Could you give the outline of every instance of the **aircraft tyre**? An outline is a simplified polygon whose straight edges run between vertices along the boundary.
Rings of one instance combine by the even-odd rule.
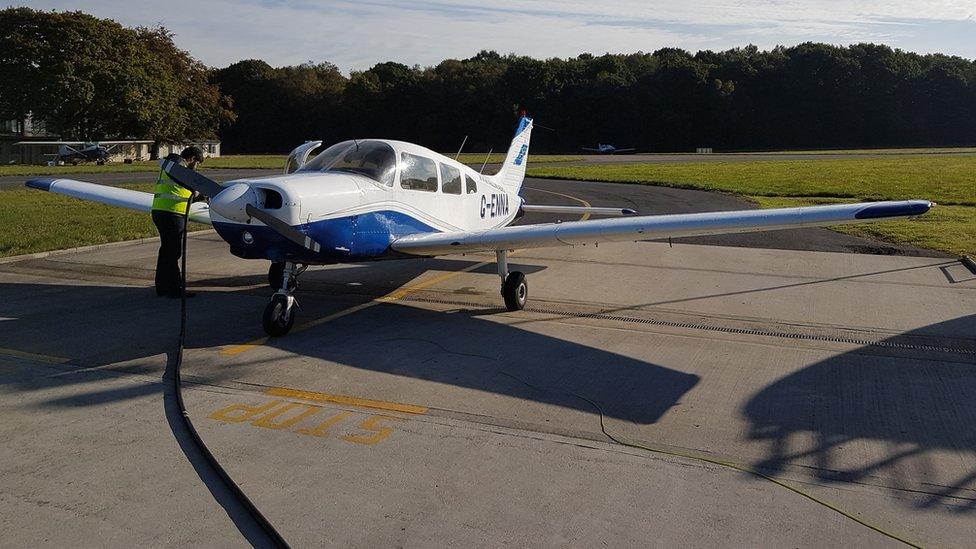
[[[506,278],[502,288],[502,293],[506,306],[509,311],[516,311],[524,309],[527,299],[527,284],[525,275],[521,272],[517,271],[512,271]]]
[[[277,291],[281,288],[285,266],[285,262],[271,262],[268,274],[268,283],[272,290]]]
[[[263,327],[265,331],[269,336],[276,337],[282,336],[288,333],[294,324],[296,313],[294,304],[288,312],[288,296],[275,294],[266,307],[263,314]]]

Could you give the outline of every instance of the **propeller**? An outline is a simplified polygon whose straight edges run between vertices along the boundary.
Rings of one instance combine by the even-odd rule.
[[[203,195],[210,197],[210,209],[223,217],[242,222],[248,221],[252,217],[258,219],[281,236],[315,253],[321,250],[320,244],[284,221],[255,206],[257,195],[250,186],[242,183],[225,187],[201,174],[172,161],[162,159],[160,163],[164,171],[176,182]]]
[[[180,184],[205,196],[212,198],[224,190],[223,186],[199,173],[171,160],[164,159],[160,161],[161,168],[174,180]]]
[[[321,245],[317,242],[280,219],[250,204],[246,204],[245,209],[247,214],[261,221],[280,235],[301,246],[317,254],[321,249]]]

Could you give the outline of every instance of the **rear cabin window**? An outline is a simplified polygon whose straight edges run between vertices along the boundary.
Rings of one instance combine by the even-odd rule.
[[[438,188],[437,165],[432,159],[404,152],[401,157],[401,188],[408,190],[415,190],[429,192],[436,192]]]
[[[442,164],[440,166],[440,173],[442,185],[442,191],[445,193],[459,195],[462,193],[462,177],[460,171],[456,168]]]
[[[465,176],[466,186],[466,194],[477,194],[478,191],[476,182],[469,176]]]

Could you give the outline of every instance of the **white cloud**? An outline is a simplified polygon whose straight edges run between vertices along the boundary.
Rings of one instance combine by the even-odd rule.
[[[754,43],[762,47],[812,40],[839,43],[874,41],[921,52],[944,51],[976,58],[976,40],[938,37],[940,25],[970,25],[976,35],[976,1],[930,0],[919,2],[887,2],[879,0],[821,0],[813,3],[794,0],[727,0],[695,4],[680,0],[650,2],[635,0],[600,3],[587,0],[542,1],[532,0],[497,0],[488,5],[481,0],[413,0],[410,4],[389,0],[315,2],[310,0],[255,0],[232,2],[228,0],[169,0],[156,12],[123,0],[62,1],[32,0],[33,8],[78,9],[130,25],[164,24],[177,34],[177,43],[211,66],[222,66],[243,58],[262,58],[275,65],[328,60],[346,70],[366,68],[377,62],[391,60],[412,64],[433,64],[445,58],[470,56],[483,48],[542,57],[611,52],[652,51],[661,47],[681,47],[689,50],[726,48]]]

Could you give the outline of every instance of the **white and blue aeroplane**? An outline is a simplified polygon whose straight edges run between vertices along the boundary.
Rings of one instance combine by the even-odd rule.
[[[495,251],[502,296],[509,311],[523,309],[528,293],[525,274],[508,269],[507,253],[515,249],[746,232],[864,222],[924,214],[933,204],[926,200],[892,201],[774,209],[644,216],[627,209],[525,204],[520,194],[527,162],[533,120],[522,116],[501,169],[494,175],[484,175],[458,162],[419,145],[384,139],[349,140],[330,146],[308,161],[311,152],[321,146],[321,141],[306,142],[289,154],[284,175],[255,179],[242,179],[219,184],[172,161],[161,161],[162,168],[177,182],[210,197],[209,203],[193,203],[189,215],[192,221],[211,224],[236,257],[270,261],[269,282],[275,291],[263,314],[263,327],[270,336],[287,334],[296,319],[294,292],[298,276],[310,265],[424,257],[471,252]],[[40,178],[27,181],[28,187],[143,211],[151,211],[152,194],[65,179]],[[523,212],[586,213],[619,218],[526,225],[511,225]]]

